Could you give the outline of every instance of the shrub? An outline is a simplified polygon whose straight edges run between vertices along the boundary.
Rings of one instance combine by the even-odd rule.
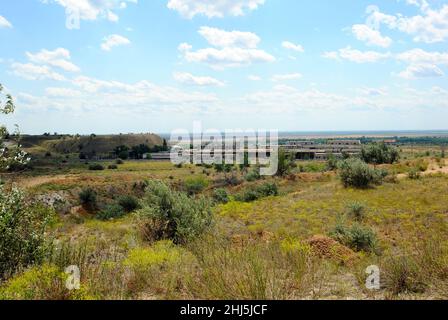
[[[366,163],[377,164],[391,164],[399,160],[399,154],[398,150],[394,147],[387,145],[384,143],[372,143],[362,148],[361,157]]]
[[[117,165],[125,164],[124,163],[124,161],[122,159],[118,159],[115,161]]]
[[[338,167],[338,159],[332,154],[330,154],[328,159],[327,162],[327,170],[329,171],[333,171],[337,169]]]
[[[126,213],[122,206],[117,204],[114,204],[106,206],[106,208],[102,210],[98,213],[97,218],[100,220],[105,220],[117,219],[123,217]]]
[[[91,188],[85,188],[87,189],[83,189],[79,194],[79,198],[82,205],[88,208],[93,209],[96,207],[97,195],[95,191]]]
[[[386,261],[384,268],[385,287],[395,295],[408,292],[417,293],[421,293],[425,291],[426,287],[422,273],[416,260],[412,256],[407,255],[403,256],[391,257]]]
[[[362,226],[356,223],[351,227],[350,232],[350,237],[349,246],[357,251],[364,251],[371,252],[375,251],[376,247],[376,243],[377,241],[375,232],[371,228]]]
[[[411,168],[409,172],[408,173],[408,178],[413,180],[417,180],[420,179],[421,175],[420,170],[419,172],[418,168]]]
[[[260,179],[261,178],[260,173],[260,168],[257,167],[253,169],[245,176],[245,180],[249,182],[252,182]]]
[[[45,264],[42,266],[36,266],[26,271],[22,274],[11,279],[0,289],[0,300],[86,300],[94,298],[86,294],[86,290],[82,287],[78,290],[73,290],[71,291],[66,288],[66,282],[68,275],[61,271],[55,266]]]
[[[10,276],[20,269],[41,262],[47,253],[49,248],[45,234],[54,217],[54,212],[44,206],[27,201],[23,192],[18,189],[7,190],[0,184],[0,280]]]
[[[162,266],[166,264],[173,264],[179,261],[181,256],[180,250],[170,241],[164,240],[156,243],[150,248],[136,248],[131,250],[128,255],[123,264],[137,271],[144,271],[149,269],[153,267],[158,267]]]
[[[387,176],[387,172],[383,170],[379,170],[372,168],[360,159],[350,158],[339,163],[339,175],[345,187],[366,188],[374,184],[380,184],[384,181],[382,180]]]
[[[118,166],[114,164],[112,164],[108,166],[108,169],[111,170],[117,170],[118,168]]]
[[[255,201],[263,197],[276,196],[278,195],[278,188],[276,184],[272,183],[264,183],[264,184],[254,187],[251,188],[240,194],[236,196],[236,200],[244,202],[250,202]]]
[[[364,227],[357,223],[351,226],[352,227],[347,227],[343,222],[339,221],[336,225],[333,230],[330,231],[329,236],[342,244],[347,246],[351,248],[356,251],[374,252],[377,247],[376,233],[369,227]]]
[[[96,171],[101,171],[105,169],[103,165],[99,164],[90,164],[89,166],[89,170]]]
[[[287,154],[284,150],[280,149],[278,153],[278,165],[277,176],[281,176],[282,177],[287,175],[292,171],[290,170],[296,167],[296,165],[292,154]]]
[[[118,203],[126,212],[130,212],[134,211],[139,208],[139,204],[138,199],[133,196],[129,195],[124,195],[126,196],[122,196],[118,199]]]
[[[185,180],[184,184],[186,191],[189,195],[194,195],[198,194],[208,187],[209,181],[202,177],[192,177],[194,178],[189,178]]]
[[[213,197],[213,198],[215,202],[225,204],[229,202],[229,199],[228,194],[226,190],[221,188],[222,189],[218,189],[214,190]]]
[[[366,209],[364,204],[356,201],[355,202],[349,203],[347,207],[348,215],[358,221],[362,221],[365,217],[365,209]]]
[[[142,231],[145,238],[150,241],[168,239],[173,240],[176,244],[180,243],[184,243],[200,235],[204,232],[212,225],[213,219],[210,204],[205,198],[193,199],[186,194],[181,192],[171,190],[167,185],[159,181],[149,181],[145,195],[142,201],[142,209],[136,211],[136,215],[139,220]]]

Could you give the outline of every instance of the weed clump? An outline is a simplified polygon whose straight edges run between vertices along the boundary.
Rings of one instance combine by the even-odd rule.
[[[264,197],[274,196],[278,196],[278,194],[279,194],[277,185],[274,183],[264,183],[264,184],[257,186],[251,188],[238,195],[235,197],[237,201],[244,202],[251,202],[255,201]]]
[[[0,288],[0,300],[89,300],[94,298],[89,296],[86,290],[83,286],[77,290],[68,290],[66,287],[66,282],[68,275],[55,266],[46,264],[40,266],[36,266],[13,278],[6,282],[4,286]]]
[[[347,227],[344,223],[338,222],[334,228],[329,232],[329,236],[337,241],[342,244],[356,251],[375,252],[377,248],[377,238],[375,232],[371,228],[363,226],[358,223],[353,224],[351,227]]]
[[[88,170],[95,171],[100,171],[105,170],[104,166],[100,164],[90,164],[88,168],[90,169]]]
[[[142,208],[136,211],[136,217],[138,218],[144,238],[150,241],[155,241],[167,239],[174,241],[174,243],[185,243],[205,232],[212,224],[213,218],[209,201],[202,197],[195,199],[191,198],[185,193],[172,190],[165,183],[158,181],[149,181],[144,197],[141,202]]]
[[[84,188],[79,194],[79,199],[82,205],[87,208],[89,209],[93,209],[96,207],[97,203],[97,193],[91,188]]]
[[[224,189],[221,188],[219,189],[214,190],[213,197],[214,201],[217,203],[225,204],[229,202],[229,197],[227,191]]]
[[[122,196],[118,199],[118,203],[127,213],[134,211],[140,207],[140,205],[138,200],[136,197],[129,195],[124,195],[126,196]]]
[[[189,195],[195,195],[201,193],[203,190],[207,188],[209,183],[208,180],[202,177],[195,177],[193,178],[189,178],[185,180],[184,184],[186,191]]]
[[[122,206],[121,206],[117,204],[111,204],[113,205],[109,205],[98,213],[97,217],[99,220],[103,220],[105,221],[107,220],[118,219],[124,216],[126,213]]]
[[[373,185],[378,185],[382,183],[384,179],[387,175],[387,171],[372,168],[362,160],[354,158],[350,158],[339,163],[339,175],[344,187],[367,188]]]

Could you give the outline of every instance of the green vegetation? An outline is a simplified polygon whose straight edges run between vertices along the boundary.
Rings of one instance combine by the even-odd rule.
[[[96,163],[94,164],[90,164],[89,166],[89,170],[96,171],[100,171],[105,170],[104,166],[100,164]]]
[[[205,190],[208,186],[209,184],[208,180],[204,178],[199,176],[200,177],[195,177],[187,178],[184,183],[185,188],[186,192],[190,195],[195,195],[200,193]]]
[[[90,209],[94,209],[96,207],[97,203],[97,193],[91,188],[84,188],[79,194],[79,199],[82,205]]]
[[[50,134],[39,147],[27,136],[31,149],[24,149],[33,155],[32,170],[3,175],[4,190],[11,190],[12,182],[27,190],[21,206],[57,212],[58,218],[55,224],[48,223],[42,236],[44,249],[53,244],[34,260],[6,273],[0,284],[0,299],[329,299],[447,299],[448,271],[448,222],[446,214],[448,199],[440,195],[446,194],[448,162],[440,156],[441,148],[429,146],[400,147],[400,159],[392,164],[370,165],[359,159],[347,159],[340,161],[293,161],[284,175],[272,177],[259,177],[256,167],[220,166],[198,166],[186,164],[178,167],[164,161],[120,161],[117,170],[89,171],[89,163],[78,158],[79,153],[68,154],[56,152],[52,146],[55,138],[62,140],[64,136]],[[72,291],[65,290],[65,267],[76,264],[82,270],[81,289]],[[381,289],[376,291],[365,290],[366,266],[379,265],[381,272]],[[369,181],[345,187],[340,181],[343,170],[337,167],[346,165],[350,181]],[[117,139],[112,146],[126,145],[131,149],[146,141],[128,144]],[[105,167],[118,163],[113,159],[94,161]],[[420,179],[408,179],[409,171],[417,171]],[[92,143],[101,137],[91,136]],[[384,179],[386,170],[392,174]]]
[[[347,227],[343,222],[338,222],[334,229],[330,231],[329,235],[336,240],[342,244],[347,246],[357,251],[362,251],[373,252],[377,247],[377,238],[375,232],[371,228],[363,226],[357,223],[353,224],[351,227]]]
[[[235,198],[238,201],[246,202],[250,202],[255,201],[263,197],[276,196],[278,195],[278,188],[276,184],[267,182],[261,185],[255,186],[246,190],[242,193],[237,195]]]
[[[205,198],[194,199],[190,198],[184,193],[171,190],[167,185],[159,181],[149,181],[145,195],[142,201],[142,208],[136,212],[143,235],[148,241],[156,241],[166,239],[172,240],[176,243],[185,243],[202,234],[212,225],[213,219],[209,203]]]
[[[23,192],[15,188],[8,190],[0,185],[0,281],[29,266],[42,262],[48,250],[48,238],[46,238],[46,233],[54,217],[54,212],[44,206],[27,201]]]
[[[122,206],[118,204],[110,204],[112,205],[108,205],[96,215],[99,220],[105,220],[118,219],[123,217],[126,213],[126,212]]]
[[[373,185],[377,185],[382,183],[383,179],[387,176],[387,172],[383,170],[374,169],[361,160],[356,158],[352,158],[339,162],[339,175],[344,186],[347,187],[363,188],[367,188]]]
[[[139,202],[137,198],[131,195],[124,195],[119,198],[117,202],[127,213],[132,212],[139,208],[140,206]]]
[[[389,146],[384,143],[373,143],[368,145],[367,145],[362,148],[361,157],[366,163],[375,164],[392,164],[399,160],[399,152],[395,147]]]
[[[213,197],[214,201],[218,203],[225,204],[229,202],[229,196],[226,190],[222,188],[220,188],[214,190]]]

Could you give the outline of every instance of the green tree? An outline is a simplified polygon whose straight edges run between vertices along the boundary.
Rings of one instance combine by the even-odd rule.
[[[373,143],[363,147],[361,153],[361,157],[366,163],[375,164],[391,164],[399,160],[399,153],[397,149],[382,142],[383,143]]]
[[[290,154],[286,153],[283,149],[280,149],[278,153],[278,167],[277,176],[281,176],[282,177],[287,175],[292,171],[290,170],[296,166],[296,165],[292,154]]]
[[[7,146],[5,139],[11,137],[6,127],[0,124],[0,171],[7,170],[13,165],[23,165],[29,162],[28,154],[21,150],[21,147],[19,143],[19,139],[13,143],[9,140]],[[15,105],[12,96],[9,94],[3,95],[3,87],[0,83],[0,114],[7,115],[13,113],[15,109]],[[20,137],[20,135],[17,126],[14,135],[16,137]]]

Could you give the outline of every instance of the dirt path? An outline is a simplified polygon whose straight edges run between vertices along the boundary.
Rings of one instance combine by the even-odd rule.
[[[73,180],[79,177],[78,175],[56,175],[54,176],[48,176],[32,177],[22,178],[16,181],[15,181],[18,185],[19,186],[26,189],[31,188],[45,184],[55,182],[65,182],[68,180]]]

